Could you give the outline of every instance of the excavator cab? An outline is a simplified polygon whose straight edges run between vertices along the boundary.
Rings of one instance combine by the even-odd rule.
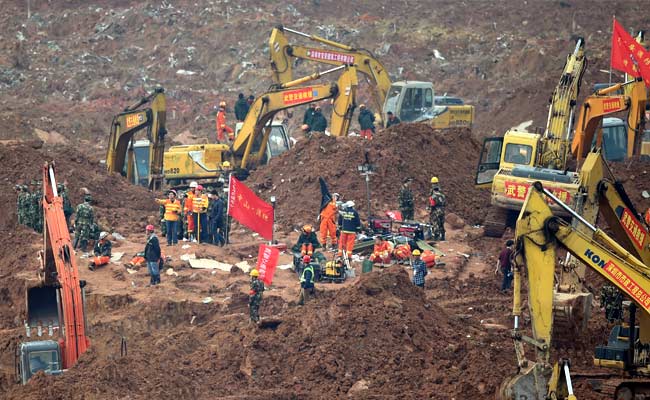
[[[46,340],[42,341],[37,341],[21,343],[16,349],[15,358],[15,369],[17,383],[26,384],[32,376],[41,371],[48,375],[57,375],[63,373],[61,350],[58,342],[51,340]]]
[[[624,161],[627,156],[627,148],[628,140],[627,127],[625,123],[622,119],[609,117],[603,119],[602,126],[602,142],[600,145],[604,158],[609,161]],[[593,138],[593,146],[597,147],[597,141],[599,134]]]
[[[388,118],[387,113],[389,110],[399,117],[402,122],[414,122],[426,120],[431,118],[433,113],[433,88],[431,82],[408,81],[410,82],[397,82],[392,85],[386,98],[383,111],[384,111],[383,120],[387,122]]]

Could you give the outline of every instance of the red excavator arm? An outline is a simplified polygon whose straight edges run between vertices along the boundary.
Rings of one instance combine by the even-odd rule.
[[[43,195],[44,235],[44,248],[42,256],[42,269],[43,287],[36,288],[42,295],[33,297],[28,294],[28,306],[28,310],[45,318],[46,310],[54,311],[58,314],[59,326],[63,328],[63,335],[60,340],[63,368],[67,369],[76,363],[80,355],[88,349],[89,341],[85,332],[85,320],[84,299],[82,288],[86,283],[79,280],[79,275],[75,257],[63,209],[63,199],[58,195],[54,172],[54,164],[45,163],[43,167]],[[53,305],[52,299],[56,301]]]

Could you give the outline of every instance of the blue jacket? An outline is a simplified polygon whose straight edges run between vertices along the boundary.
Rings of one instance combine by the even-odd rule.
[[[413,276],[413,283],[416,285],[424,285],[425,277],[428,273],[425,262],[419,259],[413,262],[414,275]]]
[[[145,248],[144,253],[144,257],[147,262],[158,262],[161,257],[161,251],[158,239],[156,235],[152,233],[148,239]]]
[[[361,229],[361,224],[358,212],[353,208],[348,208],[341,211],[339,217],[339,226],[341,227],[341,231],[345,233],[355,233]]]

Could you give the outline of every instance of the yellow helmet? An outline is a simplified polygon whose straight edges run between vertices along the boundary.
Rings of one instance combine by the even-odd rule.
[[[412,255],[415,256],[420,256],[421,254],[420,250],[416,249],[414,251],[413,249]]]
[[[220,107],[226,107],[226,103],[225,101],[221,101],[219,104]]]
[[[230,162],[229,161],[225,161],[222,163],[222,167],[225,168],[230,168],[231,166]]]
[[[259,277],[259,271],[256,269],[252,269],[249,274],[252,277]]]
[[[435,183],[439,183],[439,182],[438,178],[434,176],[435,177],[432,177],[430,181],[432,184]]]
[[[308,233],[312,232],[313,228],[312,225],[308,224],[304,225],[302,229],[303,229],[304,232]]]

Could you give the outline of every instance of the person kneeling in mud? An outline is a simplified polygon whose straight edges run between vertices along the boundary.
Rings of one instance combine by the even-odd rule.
[[[111,257],[112,243],[108,240],[109,232],[101,232],[99,236],[99,240],[95,244],[93,252],[94,252],[94,257],[89,266],[89,268],[92,272],[97,267],[105,265],[109,263]]]

